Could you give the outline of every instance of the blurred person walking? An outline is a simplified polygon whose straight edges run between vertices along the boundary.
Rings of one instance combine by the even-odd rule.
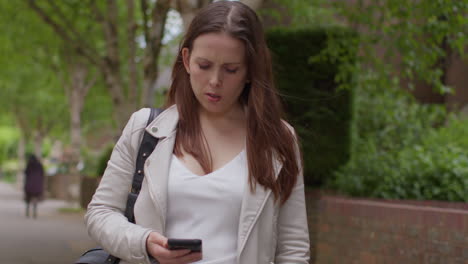
[[[32,212],[33,218],[37,218],[37,206],[38,202],[42,200],[43,196],[44,188],[44,170],[42,164],[34,154],[28,154],[28,160],[25,172],[24,196],[26,204],[26,217],[29,217],[30,210],[30,206],[32,203]]]

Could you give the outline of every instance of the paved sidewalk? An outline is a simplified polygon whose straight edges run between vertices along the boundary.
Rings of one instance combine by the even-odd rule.
[[[84,224],[83,217],[83,213],[68,213],[60,212],[58,209],[68,207],[66,201],[47,199],[38,204],[38,215],[37,219],[25,218],[25,207],[22,192],[11,185],[4,182],[0,181],[0,264],[70,264],[80,256],[83,251],[96,245],[88,236]]]

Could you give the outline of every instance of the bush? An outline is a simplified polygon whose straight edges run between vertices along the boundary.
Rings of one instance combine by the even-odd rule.
[[[468,131],[468,122],[454,119],[446,127],[439,129],[430,131],[422,138],[422,142],[406,148],[399,152],[396,160],[399,162],[398,170],[386,177],[384,182],[379,191],[380,195],[385,198],[417,199],[459,201],[468,202],[468,141],[466,138]]]
[[[356,96],[356,132],[351,160],[344,166],[334,173],[335,178],[328,182],[328,186],[341,192],[355,196],[375,197],[393,199],[441,200],[454,201],[468,201],[468,140],[466,136],[468,132],[468,122],[459,120],[455,117],[446,113],[443,106],[427,105],[422,105],[418,103],[406,92],[398,88],[383,88],[369,85],[358,88]]]
[[[20,133],[15,127],[5,126],[0,126],[0,165],[7,160],[12,158],[16,158],[17,156],[17,147],[19,139],[19,133]]]
[[[94,153],[88,150],[83,152],[84,162],[85,165],[82,174],[83,174],[89,177],[100,177],[103,175],[113,149],[113,144],[109,144],[109,145],[105,147],[102,151],[98,153]]]

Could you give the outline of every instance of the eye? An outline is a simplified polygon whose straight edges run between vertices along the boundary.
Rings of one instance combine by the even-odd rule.
[[[238,68],[225,68],[225,69],[228,73],[235,74],[238,70]]]
[[[198,65],[200,69],[205,70],[209,68],[211,66],[207,64],[200,64]]]

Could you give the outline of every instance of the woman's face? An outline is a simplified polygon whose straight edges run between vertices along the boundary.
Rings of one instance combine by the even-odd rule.
[[[212,114],[227,114],[233,111],[241,108],[238,98],[242,92],[246,82],[247,68],[245,54],[245,46],[243,42],[230,36],[225,33],[208,33],[199,36],[195,39],[191,53],[186,47],[182,51],[184,65],[187,71],[190,75],[190,82],[194,93],[201,107],[201,111],[205,111]]]

